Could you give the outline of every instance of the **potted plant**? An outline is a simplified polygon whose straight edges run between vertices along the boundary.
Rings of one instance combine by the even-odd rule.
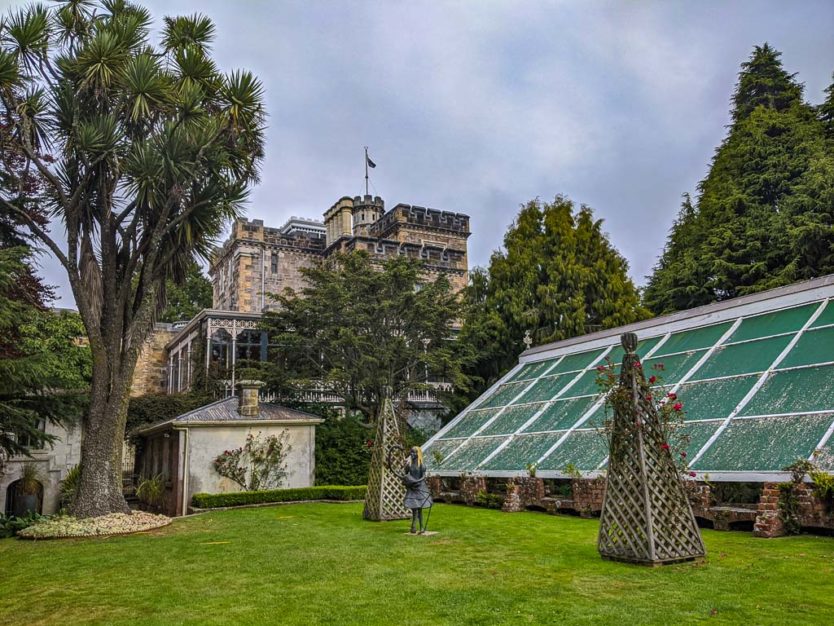
[[[19,482],[15,514],[20,518],[30,513],[39,513],[39,502],[41,494],[42,484],[42,478],[38,469],[35,463],[25,463],[23,466],[22,474]]]

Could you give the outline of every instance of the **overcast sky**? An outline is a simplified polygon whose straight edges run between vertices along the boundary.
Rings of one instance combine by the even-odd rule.
[[[629,259],[631,276],[640,285],[660,253],[683,192],[693,192],[726,130],[729,102],[739,67],[757,43],[769,42],[783,53],[784,66],[805,84],[807,100],[819,104],[834,72],[834,1],[770,2],[568,2],[412,1],[408,2],[304,1],[145,0],[154,15],[206,13],[218,27],[213,51],[222,69],[248,68],[264,82],[269,118],[268,142],[261,184],[252,193],[248,216],[277,226],[293,215],[319,218],[340,196],[364,193],[363,146],[367,144],[378,167],[372,171],[372,193],[383,196],[389,208],[400,202],[471,214],[470,266],[485,265],[523,201],[563,194],[594,208],[615,246]],[[49,282],[59,286],[60,306],[73,306],[61,267],[44,257],[41,269]],[[0,6],[23,2],[0,0]]]

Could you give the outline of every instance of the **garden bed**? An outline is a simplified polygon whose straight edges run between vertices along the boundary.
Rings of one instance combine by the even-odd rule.
[[[116,513],[98,517],[78,519],[70,516],[58,516],[42,520],[18,532],[17,536],[23,539],[33,540],[124,535],[164,527],[171,523],[171,519],[165,516],[139,511],[134,511],[129,514]]]

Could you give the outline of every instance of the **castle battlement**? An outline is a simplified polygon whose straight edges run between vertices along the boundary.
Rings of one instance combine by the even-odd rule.
[[[271,308],[274,304],[269,294],[280,293],[289,288],[297,292],[304,287],[303,269],[313,266],[326,256],[343,251],[362,250],[380,259],[403,255],[424,261],[428,273],[445,272],[450,273],[455,290],[463,288],[468,280],[467,239],[470,233],[468,215],[400,203],[386,213],[384,200],[378,196],[341,197],[324,214],[324,222],[294,216],[279,228],[265,226],[262,219],[237,219],[233,225],[231,235],[213,257],[209,272],[212,278],[215,309],[246,312],[257,312]]]

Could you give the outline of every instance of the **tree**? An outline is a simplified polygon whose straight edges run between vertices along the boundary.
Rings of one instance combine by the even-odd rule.
[[[315,386],[342,397],[349,412],[359,410],[369,419],[374,419],[384,398],[389,395],[403,403],[410,390],[426,387],[427,375],[441,377],[454,385],[465,386],[466,380],[461,373],[461,363],[450,337],[459,312],[459,303],[446,278],[442,275],[432,279],[422,273],[421,264],[405,257],[395,257],[378,264],[365,251],[334,255],[319,266],[302,270],[307,285],[298,294],[290,290],[275,296],[280,304],[280,310],[266,314],[264,323],[270,334],[270,343],[280,347],[270,358],[267,380],[273,388],[283,383],[283,390]]]
[[[476,391],[482,390],[513,365],[524,348],[523,337],[529,330],[537,344],[565,339],[597,330],[619,326],[647,317],[649,313],[640,306],[637,290],[627,275],[628,263],[616,250],[602,231],[602,221],[594,219],[592,210],[583,204],[576,212],[573,202],[563,196],[556,196],[552,204],[534,200],[522,206],[520,213],[504,237],[504,248],[492,254],[487,272],[473,271],[466,293],[466,316],[460,338],[475,357],[467,372],[479,382]]]
[[[816,109],[803,101],[801,84],[783,69],[778,52],[766,44],[755,48],[749,60],[743,63],[733,98],[732,121],[727,136],[717,150],[708,173],[699,186],[695,204],[687,198],[645,290],[643,302],[657,314],[680,310],[783,285],[834,271],[834,143],[829,129],[830,101]]]
[[[178,285],[175,281],[168,279],[165,289],[167,305],[157,319],[163,322],[174,322],[191,319],[203,309],[212,308],[212,285],[197,262],[194,262],[187,268],[183,283]]]
[[[41,448],[55,439],[41,428],[44,422],[69,424],[77,419],[83,410],[90,381],[90,350],[80,341],[85,331],[77,315],[69,311],[55,312],[45,309],[42,300],[32,298],[30,261],[32,252],[24,247],[0,248],[0,467],[4,456],[29,455],[31,450]]]
[[[8,130],[0,151],[4,163],[17,158],[44,180],[43,193],[28,193],[13,177],[0,191],[0,204],[19,217],[64,267],[89,340],[93,360],[89,409],[83,418],[82,469],[73,512],[84,517],[129,510],[121,492],[121,454],[128,395],[139,350],[165,300],[167,280],[181,284],[195,259],[207,257],[226,220],[237,217],[262,160],[264,117],[261,85],[249,72],[220,73],[209,54],[215,26],[203,16],[165,18],[160,45],[150,43],[151,16],[145,8],[120,0],[106,0],[97,5],[87,0],[68,0],[49,10],[38,4],[10,14],[0,28],[0,117]],[[66,241],[60,241],[29,214],[31,206],[47,210],[66,227]]]

